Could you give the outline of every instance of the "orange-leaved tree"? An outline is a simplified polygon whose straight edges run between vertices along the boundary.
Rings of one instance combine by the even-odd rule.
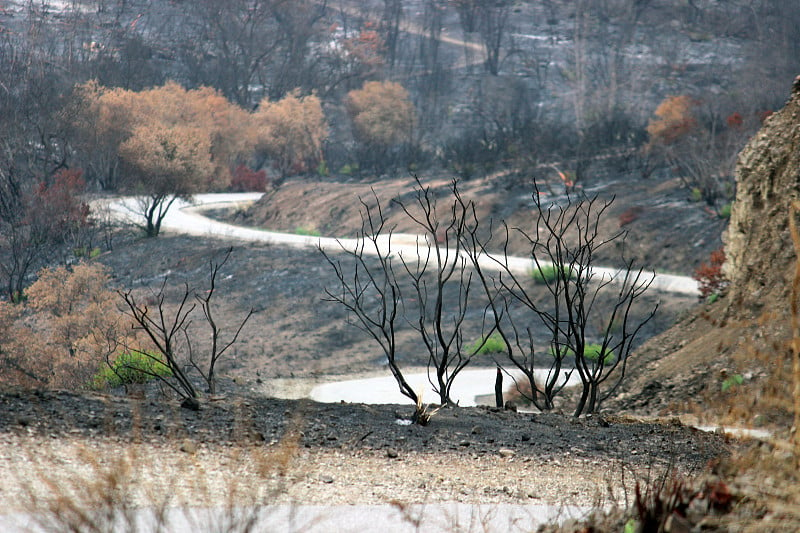
[[[733,171],[736,155],[755,125],[745,123],[744,117],[738,113],[724,115],[718,102],[701,102],[685,95],[666,97],[657,108],[647,127],[649,138],[646,150],[658,162],[666,164],[685,186],[700,197],[711,207],[719,210],[733,196]]]
[[[698,127],[698,122],[695,116],[695,110],[698,105],[697,101],[686,95],[669,96],[662,101],[654,112],[654,117],[650,120],[646,129],[650,139],[650,145],[671,145],[693,132]]]
[[[120,145],[119,153],[126,166],[130,190],[138,195],[138,213],[145,217],[143,228],[148,237],[157,236],[169,208],[177,198],[188,199],[192,195],[207,188],[212,177],[214,168],[210,156],[210,141],[206,132],[197,127],[186,125],[166,125],[156,117],[153,124],[141,124],[134,129],[130,138]]]
[[[229,185],[232,169],[252,154],[252,139],[247,133],[249,114],[242,108],[230,102],[215,89],[204,87],[188,91],[175,82],[168,82],[162,86],[137,93],[139,117],[138,123],[158,121],[169,127],[187,126],[195,128],[207,138],[209,148],[208,157],[213,167],[213,171],[208,186],[213,189],[224,189]]]
[[[369,164],[378,165],[386,161],[391,149],[402,147],[410,142],[416,121],[416,110],[407,90],[401,85],[395,82],[370,81],[365,83],[361,89],[350,91],[347,96],[346,103],[347,110],[353,125],[355,138],[366,148],[362,158]]]
[[[0,374],[4,383],[28,386],[43,386],[65,388],[82,388],[90,385],[92,376],[122,347],[134,344],[134,331],[117,306],[117,295],[109,288],[110,276],[106,268],[98,264],[79,263],[70,267],[62,266],[40,270],[37,281],[24,292],[28,300],[16,306],[0,301]]]
[[[137,213],[145,218],[144,228],[148,236],[157,236],[164,214],[177,197],[188,197],[199,191],[227,189],[231,180],[231,170],[252,155],[254,143],[249,126],[250,114],[230,102],[215,90],[204,87],[189,91],[174,82],[139,92],[102,87],[94,81],[76,87],[70,115],[74,117],[78,155],[101,186],[112,190],[136,194],[141,200]],[[118,171],[124,165],[126,172]]]
[[[72,100],[63,114],[72,120],[73,135],[72,140],[82,166],[87,172],[86,178],[95,182],[105,190],[116,190],[119,185],[119,145],[129,137],[137,116],[136,93],[120,88],[108,88],[100,85],[95,81],[89,81],[74,88]]]
[[[303,173],[316,166],[323,158],[323,144],[328,136],[328,125],[323,112],[320,99],[314,94],[302,96],[296,90],[277,101],[270,101],[266,98],[262,100],[257,111],[253,115],[256,149],[267,156],[282,178],[294,173]]]

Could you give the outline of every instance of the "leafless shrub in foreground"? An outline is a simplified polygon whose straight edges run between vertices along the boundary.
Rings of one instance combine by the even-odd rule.
[[[202,296],[186,285],[176,309],[171,312],[166,306],[166,279],[153,299],[154,308],[140,300],[129,290],[119,292],[127,308],[128,314],[134,322],[134,328],[144,333],[149,339],[156,351],[156,355],[140,349],[131,350],[160,364],[165,364],[173,375],[169,378],[137,367],[131,369],[142,372],[162,381],[182,398],[183,406],[195,410],[199,408],[199,393],[190,375],[190,370],[194,369],[202,378],[210,394],[215,394],[217,390],[216,365],[225,352],[236,342],[243,328],[253,313],[251,308],[228,341],[222,339],[222,331],[215,320],[212,302],[217,286],[217,278],[219,271],[229,258],[233,249],[229,248],[221,261],[210,261],[210,287]],[[210,331],[211,345],[207,360],[201,361],[195,352],[189,332],[191,318],[198,304],[201,308],[204,319]]]
[[[393,228],[386,228],[386,220],[376,195],[376,207],[372,207],[362,200],[362,224],[355,249],[341,248],[348,259],[346,263],[321,250],[339,280],[338,290],[326,290],[328,300],[343,305],[357,320],[356,325],[379,343],[402,393],[420,406],[419,393],[413,390],[404,378],[398,358],[396,339],[397,327],[404,323],[416,331],[427,356],[429,381],[438,395],[440,405],[452,405],[451,390],[454,380],[481,348],[469,346],[464,333],[466,316],[476,310],[484,315],[484,323],[488,323],[485,302],[479,300],[482,291],[473,292],[477,282],[473,276],[468,254],[464,253],[464,246],[471,241],[467,236],[477,231],[474,203],[461,199],[454,181],[451,188],[452,200],[446,207],[438,206],[434,192],[417,181],[411,203],[394,200],[421,233],[415,245],[403,249],[392,244]],[[446,308],[444,301],[454,299],[457,303]]]
[[[553,409],[554,398],[561,392],[574,372],[578,373],[582,388],[573,415],[596,412],[604,400],[614,393],[623,379],[634,340],[643,327],[654,315],[657,305],[641,320],[635,320],[631,313],[633,305],[648,289],[655,276],[634,268],[633,260],[624,260],[623,268],[612,274],[599,271],[592,265],[598,251],[625,237],[623,230],[607,239],[600,234],[600,220],[613,201],[601,202],[597,197],[576,199],[568,194],[562,205],[545,201],[536,188],[533,195],[535,209],[532,231],[504,226],[503,253],[495,256],[488,254],[486,241],[478,241],[470,248],[476,251],[473,262],[480,273],[496,320],[495,328],[507,345],[509,361],[525,375],[530,385],[530,401],[541,410]],[[530,276],[521,276],[510,264],[507,253],[509,237],[512,230],[524,236],[530,246],[536,290],[531,285]],[[538,340],[529,320],[530,315],[549,332],[545,354],[537,353]],[[480,264],[481,255],[491,258],[501,273],[490,278]],[[611,311],[603,317],[595,307],[600,297],[611,298]],[[536,378],[536,368],[549,368],[545,378]],[[540,299],[542,288],[546,296]]]

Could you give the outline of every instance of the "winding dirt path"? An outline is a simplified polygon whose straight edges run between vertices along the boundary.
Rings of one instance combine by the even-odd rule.
[[[260,242],[302,247],[318,247],[332,252],[344,249],[352,250],[363,244],[358,240],[308,236],[268,231],[234,225],[210,219],[202,214],[205,209],[244,205],[257,201],[264,193],[197,194],[192,203],[178,200],[168,212],[162,224],[163,229],[191,235]],[[429,246],[424,236],[397,233],[390,235],[383,235],[378,239],[379,250],[365,246],[363,252],[375,254],[391,251],[398,254],[414,257]],[[652,290],[693,296],[699,294],[697,282],[691,277],[656,273],[651,286]],[[131,223],[137,223],[137,202],[135,198],[128,197],[94,203],[97,209],[107,209],[114,218]],[[525,274],[531,271],[534,264],[530,258],[510,256],[504,259],[512,272]],[[602,267],[592,267],[592,273],[602,279],[623,279],[623,271]],[[483,268],[498,270],[499,258],[485,254],[480,259]]]

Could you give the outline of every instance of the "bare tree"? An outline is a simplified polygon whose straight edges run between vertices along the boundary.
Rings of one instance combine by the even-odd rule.
[[[233,248],[229,247],[221,261],[210,261],[210,279],[208,291],[201,295],[196,293],[195,298],[201,309],[206,323],[210,331],[211,345],[205,371],[202,366],[203,362],[196,359],[190,338],[187,336],[187,346],[189,350],[189,360],[192,366],[200,374],[207,385],[209,394],[216,394],[217,388],[216,365],[231,346],[236,343],[243,328],[255,311],[251,307],[244,319],[240,322],[233,335],[226,341],[222,339],[223,332],[215,318],[214,307],[211,302],[217,288],[217,277],[220,270],[230,257]]]
[[[183,338],[182,333],[187,329],[190,322],[190,316],[196,306],[191,303],[191,293],[187,284],[176,311],[170,313],[167,308],[166,295],[166,279],[158,292],[152,299],[155,303],[154,309],[138,300],[131,290],[118,292],[129,310],[129,315],[135,324],[134,328],[144,333],[152,343],[158,355],[137,348],[132,350],[141,355],[168,367],[172,375],[172,379],[167,379],[155,373],[150,373],[155,378],[159,379],[179,395],[182,399],[182,406],[195,410],[200,409],[199,394],[180,357],[181,345]],[[150,372],[138,367],[132,370],[148,373]]]
[[[510,13],[514,3],[507,0],[493,0],[480,3],[480,21],[478,29],[486,48],[486,57],[485,66],[487,71],[494,76],[499,74],[502,47],[508,27]]]
[[[404,323],[415,330],[427,353],[428,378],[442,405],[456,405],[451,396],[452,386],[457,376],[480,350],[482,343],[476,348],[465,343],[466,318],[475,311],[484,315],[489,312],[480,292],[472,292],[475,285],[468,257],[463,248],[468,241],[467,235],[478,230],[471,223],[476,221],[474,203],[461,200],[454,181],[451,190],[453,199],[444,207],[438,207],[434,191],[417,180],[411,203],[394,200],[422,234],[412,250],[392,248],[390,229],[386,245],[379,235],[385,228],[385,218],[379,206],[374,209],[362,201],[362,229],[359,235],[359,244],[354,250],[342,249],[350,261],[345,264],[322,251],[336,273],[340,285],[337,291],[327,290],[328,299],[344,306],[357,318],[359,326],[380,344],[402,393],[419,405],[419,394],[408,385],[402,373],[397,356],[396,334],[398,326]],[[368,253],[377,255],[377,264],[367,258]],[[480,337],[485,340],[492,332],[488,331]],[[446,306],[445,301],[458,303]]]
[[[425,0],[423,18],[422,22],[423,26],[419,38],[419,55],[422,66],[425,72],[432,73],[439,65],[439,50],[441,43],[442,22],[444,13],[444,6],[441,0]]]
[[[51,186],[43,183],[33,186],[14,162],[13,148],[0,140],[0,283],[4,284],[3,291],[11,301],[19,301],[31,273],[56,258],[63,249],[72,250],[83,243],[89,223],[89,208],[77,198],[83,191],[84,184],[77,172],[77,180],[71,181],[57,177]]]
[[[215,87],[221,90],[225,96],[243,107],[250,107],[259,101],[263,93],[250,94],[255,85],[264,85],[267,81],[267,69],[276,59],[285,37],[275,18],[275,10],[280,9],[285,2],[278,0],[233,0],[222,2],[209,0],[188,3],[188,20],[191,31],[179,48],[182,61],[186,66],[192,82]]]
[[[400,23],[402,19],[403,11],[403,0],[383,0],[384,8],[379,27],[386,50],[387,60],[390,67],[394,67],[397,56],[398,43],[400,35]]]
[[[392,230],[387,228],[380,202],[376,194],[374,208],[361,198],[361,214],[362,222],[356,245],[353,249],[342,248],[347,258],[346,264],[321,248],[321,252],[334,271],[340,286],[335,290],[325,288],[328,301],[340,304],[356,318],[356,326],[365,332],[378,343],[383,352],[390,370],[398,385],[401,393],[417,404],[421,404],[419,396],[405,379],[399,362],[396,334],[402,322],[402,293],[395,267],[395,254],[392,247]],[[381,238],[388,235],[388,244],[384,246]]]
[[[168,309],[166,283],[166,278],[159,290],[150,300],[154,302],[154,308],[137,298],[131,290],[118,291],[127,308],[127,313],[133,320],[135,329],[141,331],[149,340],[156,350],[155,354],[136,348],[130,350],[169,368],[173,377],[168,377],[136,367],[129,369],[145,373],[163,382],[182,398],[182,407],[197,410],[200,406],[200,395],[191,376],[192,368],[200,375],[207,387],[207,393],[215,394],[217,390],[216,366],[220,359],[237,340],[243,328],[253,313],[252,308],[240,323],[228,342],[222,339],[223,332],[215,319],[212,300],[217,288],[217,275],[229,258],[233,249],[229,248],[221,261],[210,260],[210,288],[201,296],[186,283],[175,310]],[[205,363],[197,356],[190,332],[191,318],[198,304],[201,308],[204,319],[210,331],[210,348]]]
[[[275,63],[271,68],[269,79],[270,84],[269,96],[273,99],[281,98],[290,91],[298,87],[311,91],[314,82],[317,65],[311,50],[321,28],[320,24],[326,12],[327,2],[323,0],[319,2],[308,0],[273,0],[272,13],[280,39]]]
[[[545,201],[537,188],[533,195],[536,213],[531,232],[505,227],[503,250],[507,250],[510,231],[524,235],[530,245],[534,276],[540,280],[538,287],[544,289],[546,296],[543,301],[529,281],[516,273],[505,252],[496,257],[488,254],[486,242],[477,240],[469,247],[478,276],[487,292],[498,332],[506,343],[509,361],[526,376],[530,386],[530,400],[539,409],[553,409],[554,400],[574,373],[578,374],[582,387],[573,415],[596,412],[604,400],[614,393],[625,376],[628,358],[638,334],[655,313],[657,305],[637,323],[630,312],[655,278],[636,268],[631,260],[623,260],[623,268],[615,273],[597,271],[593,266],[593,260],[599,250],[625,238],[624,231],[607,238],[600,234],[600,222],[611,201],[602,202],[596,197],[575,199],[568,195],[559,203]],[[528,312],[548,331],[547,347],[539,345]],[[487,275],[480,260],[489,256],[501,272],[497,277]],[[610,313],[601,318],[595,308],[604,297],[610,299]],[[536,377],[536,368],[548,368],[545,379]]]
[[[479,12],[482,2],[479,0],[450,0],[449,3],[455,7],[459,16],[459,20],[462,30],[466,34],[470,34],[477,31],[479,19]]]

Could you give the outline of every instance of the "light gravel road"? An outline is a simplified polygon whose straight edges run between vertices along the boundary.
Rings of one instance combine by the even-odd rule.
[[[207,209],[247,205],[258,200],[264,193],[224,193],[196,195],[191,203],[177,200],[167,214],[162,224],[162,229],[193,235],[307,247],[320,247],[327,251],[352,250],[362,243],[355,239],[341,239],[307,236],[261,230],[233,225],[213,220],[203,215],[203,211]],[[403,256],[414,257],[429,246],[425,236],[405,234],[393,234],[380,236],[378,240],[380,253],[391,251]],[[699,295],[697,282],[691,277],[657,273],[651,285],[652,290],[685,295]],[[118,219],[137,223],[137,200],[133,198],[123,198],[110,201],[102,201]],[[530,257],[507,257],[508,268],[515,273],[529,273],[535,265]],[[621,279],[624,273],[610,268],[594,267],[591,273],[601,279]],[[498,258],[486,255],[480,258],[481,265],[488,269],[498,269]],[[364,253],[377,253],[375,249],[365,246]]]

